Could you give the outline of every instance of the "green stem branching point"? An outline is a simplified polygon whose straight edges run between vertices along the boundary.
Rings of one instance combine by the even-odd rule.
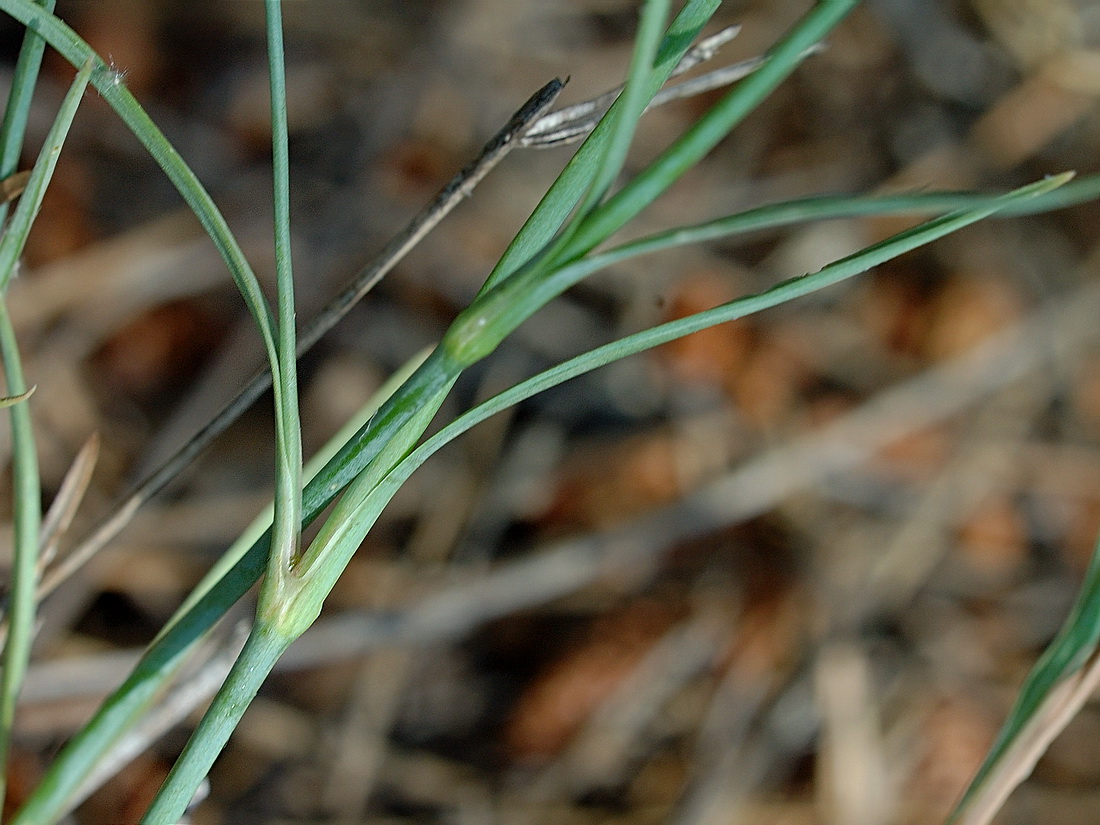
[[[154,800],[145,821],[153,823],[178,821],[272,666],[298,634],[288,632],[277,620],[280,611],[301,587],[301,578],[295,575],[302,523],[302,455],[297,384],[297,346],[290,224],[289,159],[284,54],[280,0],[265,0],[270,84],[272,130],[274,231],[277,295],[276,356],[273,365],[273,389],[275,409],[276,476],[271,541],[265,577],[260,590],[255,627],[244,649]]]
[[[289,159],[284,56],[280,0],[266,0],[266,7],[272,131],[274,231],[277,284],[277,331],[278,371],[274,381],[276,408],[276,496],[272,558],[268,568],[268,576],[271,586],[263,591],[277,598],[281,582],[297,557],[301,526],[301,477],[302,455],[298,404],[296,323],[290,225]]]
[[[278,466],[273,525],[251,547],[228,559],[152,644],[133,673],[58,757],[14,825],[44,825],[60,818],[84,776],[127,727],[145,711],[194,644],[266,570],[255,624],[245,648],[146,817],[146,824],[165,825],[178,819],[268,673],[288,645],[314,622],[329,592],[384,506],[414,470],[439,448],[482,419],[541,390],[628,355],[716,324],[785,302],[848,277],[999,211],[1028,208],[1065,180],[1050,180],[985,203],[924,203],[933,213],[968,205],[812,273],[785,281],[762,293],[631,336],[568,361],[480,405],[423,442],[423,433],[462,371],[490,353],[521,322],[592,271],[626,258],[705,238],[827,216],[830,210],[860,214],[868,200],[776,205],[696,226],[676,229],[594,255],[594,251],[705,154],[803,60],[809,46],[820,41],[854,6],[857,0],[822,0],[771,53],[757,73],[739,84],[655,162],[611,196],[638,118],[717,7],[717,0],[688,0],[663,35],[668,0],[647,0],[625,90],[564,171],[487,280],[479,298],[458,317],[442,341],[366,422],[353,433],[297,497],[301,461],[294,351],[294,310],[290,258],[289,197],[278,0],[267,0],[272,83],[278,300],[273,317],[237,244],[205,191],[111,70],[62,23],[29,0],[0,0],[0,5],[43,36],[70,60],[91,61],[91,80],[162,165],[217,244],[262,331],[275,378]],[[308,548],[299,550],[299,530],[335,501],[331,513]],[[920,212],[919,196],[908,204]]]

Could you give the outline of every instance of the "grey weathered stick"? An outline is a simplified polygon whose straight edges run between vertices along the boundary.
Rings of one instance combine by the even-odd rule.
[[[556,111],[539,120],[520,138],[520,145],[524,148],[552,148],[576,142],[592,131],[622,89],[615,89],[591,100]],[[678,100],[699,95],[708,91],[730,85],[757,70],[767,59],[763,56],[756,56],[707,73],[663,89],[654,96],[647,110]],[[690,52],[673,73],[673,77],[687,70],[681,67],[693,56]],[[807,51],[812,54],[823,48],[819,46]]]
[[[592,99],[563,108],[545,115],[532,124],[522,137],[520,142],[523,147],[546,148],[574,141],[591,130],[623,89],[621,85]],[[675,77],[714,57],[719,47],[735,38],[740,31],[741,26],[730,26],[711,36],[702,40],[684,55],[671,74]],[[560,132],[568,132],[570,137],[563,139],[555,137]]]

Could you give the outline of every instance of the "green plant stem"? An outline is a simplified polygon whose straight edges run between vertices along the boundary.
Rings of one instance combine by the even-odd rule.
[[[625,85],[608,117],[608,138],[600,161],[596,166],[596,171],[578,208],[581,221],[574,221],[570,226],[577,226],[589,212],[599,204],[622,170],[626,160],[640,118],[666,78],[656,65],[658,53],[670,7],[670,0],[646,0],[643,6],[640,24]],[[688,42],[694,41],[694,35]]]
[[[142,820],[142,825],[171,825],[181,820],[197,788],[205,777],[265,679],[292,640],[271,631],[270,627],[256,626],[252,631],[220,690]]]
[[[271,313],[255,275],[221,213],[197,177],[126,87],[120,72],[106,62],[64,22],[31,0],[0,0],[0,9],[19,21],[43,39],[76,68],[91,63],[90,83],[119,116],[161,168],[199,220],[226,264],[260,331],[272,370],[279,370]]]
[[[425,348],[386,380],[370,400],[335,433],[326,444],[311,457],[304,467],[304,476],[309,484],[313,484],[316,477],[339,450],[344,445],[362,428],[377,410],[415,371],[431,352],[431,348]],[[179,607],[171,619],[162,627],[155,640],[154,644],[218,581],[258,542],[263,539],[273,520],[273,505],[269,504],[207,572]]]
[[[550,242],[589,187],[598,159],[603,156],[612,137],[613,120],[619,107],[624,105],[621,95],[577,150],[505,251],[485,282],[480,294],[506,279],[529,261]],[[651,99],[668,79],[719,5],[719,0],[688,0],[672,22],[658,50],[657,59],[644,91]]]
[[[438,403],[420,404],[406,424],[386,441],[384,449],[343,495],[305,556],[276,585],[266,578],[261,589],[261,602],[249,642],[256,638],[256,645],[247,644],[157,795],[143,822],[154,824],[173,822],[180,816],[262,682],[284,650],[316,620],[323,602],[366,533],[353,516],[359,508],[360,495],[366,495],[412,448],[434,415]],[[439,404],[450,389],[449,385],[437,395]]]
[[[89,724],[64,746],[14,825],[36,825],[57,819],[80,778],[110,745],[115,733],[140,714],[174,672],[187,652],[260,577],[267,559],[270,533],[266,531],[220,573],[203,582],[204,594],[188,600],[167,630],[163,631],[124,683],[111,695]],[[1001,207],[993,215],[1030,214],[1047,204],[1052,208],[1094,197],[1100,181],[1095,177],[1024,197],[1005,195],[997,197],[967,193],[930,194],[885,197],[881,208],[862,209],[856,199],[839,199],[838,211],[829,211],[821,198],[761,208],[753,219],[739,222],[737,215],[727,221],[728,232],[789,225],[804,220],[838,217],[848,214],[883,214],[886,207],[905,213],[942,209],[946,207]],[[511,404],[629,354],[655,346],[706,325],[729,320],[732,307],[716,309],[698,319],[687,319],[640,333],[566,362],[502,394],[499,399]],[[309,524],[341,488],[343,478],[351,478],[374,457],[372,430],[377,413],[356,431],[305,487],[302,523]],[[605,266],[628,257],[622,250],[638,255],[692,241],[691,230],[698,230],[709,238],[719,237],[712,222],[663,233],[664,245],[645,238],[572,266],[584,268],[601,259]],[[399,389],[406,399],[398,407],[432,402],[430,389],[441,395],[447,389],[446,370],[431,364],[419,367]],[[483,406],[461,418],[469,427],[498,410]],[[781,290],[764,299],[754,296],[742,300],[774,300],[784,295]],[[420,400],[412,388],[419,384],[429,392]],[[1059,197],[1062,190],[1074,187],[1073,198]],[[441,356],[433,352],[432,362]]]
[[[36,86],[45,46],[45,41],[35,33],[27,29],[16,64],[0,130],[0,179],[7,178],[17,170],[23,145],[33,92]],[[47,11],[52,11],[57,0],[37,0],[38,4]],[[9,204],[3,202],[0,206],[0,225],[6,219]]]
[[[29,661],[35,621],[38,547],[41,512],[41,495],[32,421],[28,403],[16,403],[9,408],[12,435],[13,515],[13,562],[8,611],[10,629],[3,657],[3,673],[0,679],[0,809],[5,796],[7,767],[16,703]],[[4,299],[0,295],[0,348],[9,396],[27,393],[16,339]]]
[[[12,435],[13,511],[13,566],[8,609],[9,632],[3,658],[3,673],[0,679],[0,808],[6,791],[6,770],[16,703],[29,661],[36,607],[37,569],[41,512],[41,495],[33,429],[28,405],[17,403],[9,411]],[[28,180],[26,190],[0,243],[0,355],[3,361],[9,395],[18,396],[27,392],[16,340],[3,298],[55,167],[66,136],[89,81],[91,65],[86,63],[71,85],[54,120]]]
[[[271,105],[273,172],[273,196],[278,325],[277,329],[278,363],[274,382],[276,430],[276,489],[271,552],[265,584],[260,597],[260,612],[264,610],[270,599],[278,600],[291,567],[298,555],[301,525],[302,456],[296,368],[296,328],[290,228],[289,162],[284,59],[280,0],[265,0],[266,13]]]
[[[17,820],[16,825],[34,825],[56,819],[79,780],[109,746],[115,734],[143,711],[189,650],[261,576],[268,554],[270,533],[266,531],[213,581],[205,582],[206,592],[196,599],[189,599],[169,629],[161,634],[132,673],[81,732],[64,747]],[[512,403],[621,357],[659,344],[695,330],[678,321],[679,327],[665,326],[633,336],[623,343],[608,345],[543,373],[501,397]],[[372,457],[374,416],[370,417],[305,487],[302,523],[309,524],[342,486],[342,479],[353,477]],[[731,218],[727,227],[730,232],[793,224],[803,220],[865,213],[856,200],[841,199],[839,211],[831,212],[817,198],[801,202],[761,208],[772,212],[743,223]],[[992,214],[1029,214],[1045,203],[1054,208],[1069,201],[1058,196],[1062,189],[1076,187],[1074,198],[1092,198],[1100,180],[1094,177],[1028,198],[1000,196],[1001,211]],[[919,195],[884,198],[885,205],[906,212],[940,209],[951,206],[992,206],[991,196],[965,194]],[[407,399],[398,406],[421,403],[411,388],[422,383],[439,395],[447,390],[446,372],[438,366],[421,366],[399,389]],[[669,247],[643,239],[621,248],[640,254]],[[692,241],[688,228],[664,233],[667,242],[684,243]],[[626,257],[612,250],[600,256],[606,265]],[[717,323],[729,319],[716,310],[699,320]],[[700,229],[709,237],[718,237],[709,223]],[[430,391],[422,401],[432,404]],[[471,427],[477,421],[464,417]],[[783,293],[772,293],[772,300]]]
[[[27,181],[25,188],[8,227],[0,241],[0,293],[5,293],[10,282],[14,275],[32,225],[39,210],[46,190],[55,170],[61,150],[89,81],[92,66],[89,61],[77,74],[60,106]]]
[[[302,469],[300,427],[297,395],[295,306],[291,256],[288,137],[285,91],[285,73],[280,0],[265,0],[266,10],[272,129],[274,230],[277,283],[277,363],[273,375],[276,429],[276,485],[267,572],[260,590],[255,627],[239,658],[157,794],[144,821],[154,823],[177,821],[279,656],[299,634],[287,632],[273,617],[285,609],[291,596],[299,589],[300,578],[295,574],[302,519],[301,487]]]
[[[525,382],[505,397],[498,397],[463,416],[405,456],[406,450],[427,423],[413,419],[403,439],[393,439],[371,466],[351,484],[304,558],[303,586],[289,597],[277,627],[270,630],[279,639],[295,638],[315,620],[324,599],[356,547],[394,493],[428,457],[459,434],[492,413],[584,371],[717,323],[740,317],[776,305],[836,283],[986,217],[1009,204],[1048,191],[1069,178],[1064,176],[1034,184],[983,208],[954,213],[929,222],[823,268],[819,272],[786,281],[760,294],[740,299],[693,317],[673,322],[573,360],[548,380]]]
[[[332,512],[303,556],[299,572],[298,588],[288,593],[278,615],[272,618],[281,628],[297,637],[307,629],[319,615],[323,602],[373,524],[374,517],[364,520],[359,516],[363,503],[374,489],[413,448],[420,439],[452,386],[453,380],[439,391],[435,397],[418,409],[403,428],[389,440],[377,457],[352,482],[336,504]]]

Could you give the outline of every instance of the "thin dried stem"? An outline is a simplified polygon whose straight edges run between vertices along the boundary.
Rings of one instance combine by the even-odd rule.
[[[69,528],[88,488],[99,456],[100,440],[98,433],[93,433],[84,444],[64,477],[58,492],[44,518],[41,533],[41,546],[39,560],[40,570],[50,563],[55,556],[61,538]]]

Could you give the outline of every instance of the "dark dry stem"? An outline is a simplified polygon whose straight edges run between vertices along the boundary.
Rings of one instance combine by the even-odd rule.
[[[592,131],[615,98],[617,91],[608,93],[591,101],[561,110],[539,121],[519,142],[523,148],[552,148],[577,142]],[[646,111],[674,101],[697,96],[706,92],[728,86],[748,76],[763,64],[765,58],[757,56],[707,73],[663,89],[654,96]],[[562,116],[551,132],[550,117]],[[807,50],[807,56],[819,51],[820,46]]]
[[[590,100],[568,106],[545,115],[527,129],[520,140],[520,145],[526,148],[550,148],[577,141],[593,130],[605,112],[623,89],[621,85]],[[741,25],[727,27],[715,34],[703,39],[686,54],[671,73],[670,77],[675,77],[714,57],[720,47],[734,39],[741,30]],[[653,99],[650,108],[684,97],[678,90],[719,73],[742,67],[754,61],[743,62],[661,91]],[[698,86],[696,94],[705,90]]]

